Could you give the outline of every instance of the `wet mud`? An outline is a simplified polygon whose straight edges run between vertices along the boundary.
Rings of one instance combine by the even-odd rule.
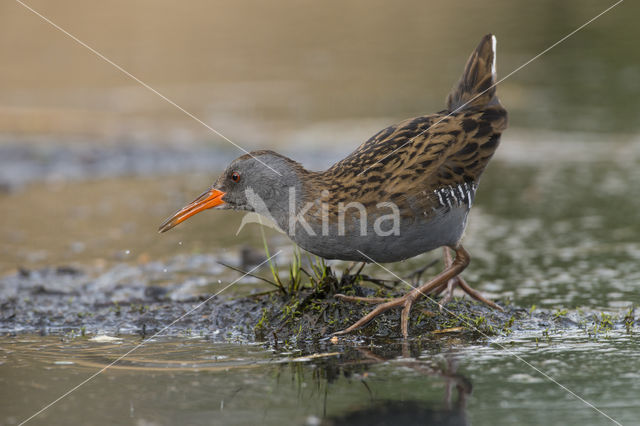
[[[335,297],[336,293],[376,297],[391,297],[404,294],[404,284],[383,287],[366,282],[367,277],[344,274],[339,277],[328,266],[325,278],[314,286],[302,286],[294,292],[278,290],[262,291],[252,290],[240,297],[237,292],[219,292],[228,282],[220,283],[221,289],[208,292],[194,291],[195,278],[169,283],[153,284],[153,274],[134,266],[119,265],[97,276],[73,267],[46,268],[37,270],[21,270],[0,280],[0,332],[6,335],[29,333],[75,337],[103,334],[152,336],[158,333],[164,336],[196,336],[231,342],[264,342],[275,348],[305,344],[331,338],[331,333],[344,329],[370,311],[373,305],[342,301]],[[632,309],[624,314],[561,310],[554,311],[520,307],[498,300],[505,312],[497,311],[466,298],[456,298],[440,310],[436,300],[419,300],[412,309],[409,334],[416,339],[437,339],[451,337],[469,342],[517,332],[538,333],[543,340],[551,330],[577,329],[594,336],[616,329],[631,328],[638,322]],[[393,309],[379,316],[364,327],[348,336],[341,336],[340,341],[351,340],[392,341],[400,338],[400,309]]]

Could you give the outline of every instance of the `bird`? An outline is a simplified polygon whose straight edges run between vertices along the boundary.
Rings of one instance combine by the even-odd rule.
[[[474,298],[496,309],[503,309],[469,286],[459,275],[470,263],[470,255],[462,245],[462,239],[481,175],[498,147],[502,133],[507,127],[507,112],[496,95],[496,36],[487,33],[466,61],[462,75],[446,98],[446,108],[436,113],[408,119],[383,129],[364,142],[346,157],[324,171],[310,171],[292,159],[270,150],[254,151],[236,158],[205,192],[165,221],[158,232],[165,232],[192,216],[206,209],[226,209],[256,212],[275,224],[303,249],[324,258],[371,263],[397,262],[440,248],[444,251],[444,270],[428,281],[415,287],[402,296],[391,299],[335,295],[344,301],[373,303],[376,308],[349,327],[333,334],[340,335],[354,331],[389,309],[402,307],[401,328],[403,337],[408,338],[410,309],[418,297],[446,293],[439,306],[451,300],[453,290],[456,286]]]

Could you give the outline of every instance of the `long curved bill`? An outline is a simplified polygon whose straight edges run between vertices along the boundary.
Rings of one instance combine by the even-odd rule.
[[[222,198],[226,193],[215,189],[209,189],[202,194],[192,202],[180,210],[162,224],[159,228],[158,232],[161,233],[166,232],[190,217],[204,210],[212,208],[225,203]]]

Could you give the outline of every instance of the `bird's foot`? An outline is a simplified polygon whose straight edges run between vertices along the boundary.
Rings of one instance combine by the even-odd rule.
[[[334,296],[341,300],[351,302],[363,302],[367,303],[376,304],[387,302],[393,300],[393,298],[386,298],[370,297],[350,296],[342,294],[337,294]]]
[[[432,292],[434,296],[444,292],[444,294],[438,304],[440,312],[444,311],[446,305],[453,300],[453,292],[456,287],[458,287],[471,297],[476,300],[483,303],[492,308],[504,312],[503,308],[491,300],[485,297],[479,292],[468,285],[464,278],[459,276],[454,278],[453,278]]]
[[[460,287],[464,292],[474,299],[502,312],[504,312],[503,308],[494,302],[489,299],[485,298],[482,294],[468,285],[465,280],[461,277],[456,277],[454,280],[456,281],[456,285]],[[439,303],[443,304],[444,300]]]
[[[453,300],[453,292],[456,286],[463,290],[467,294],[474,299],[479,301],[489,306],[494,309],[504,312],[503,308],[498,305],[494,302],[484,297],[481,293],[469,286],[461,276],[455,276],[446,283],[435,289],[432,294],[436,295],[444,291],[445,291],[444,297],[440,300],[439,305],[440,312],[443,312],[444,306],[452,300]],[[445,267],[450,267],[454,262],[448,247],[443,247],[444,255],[444,259]]]
[[[419,296],[431,297],[439,294],[444,291],[445,293],[439,304],[440,311],[444,311],[444,306],[452,300],[455,287],[459,287],[472,298],[498,310],[503,311],[501,307],[469,286],[459,274],[465,269],[469,262],[469,255],[461,245],[453,249],[456,253],[456,258],[452,259],[449,249],[445,247],[444,255],[445,259],[445,270],[428,282],[418,287],[414,287],[411,291],[401,297],[389,298],[349,296],[341,294],[336,295],[339,299],[350,302],[363,302],[377,305],[373,310],[349,327],[343,330],[333,333],[334,336],[347,334],[365,325],[381,314],[393,308],[402,307],[401,320],[401,326],[403,337],[408,338],[408,326],[411,307]]]
[[[420,296],[427,296],[436,290],[438,294],[444,286],[448,286],[449,281],[456,277],[469,263],[469,256],[462,246],[455,247],[456,254],[456,258],[449,263],[444,271],[426,283],[418,287],[415,287],[409,292],[403,296],[392,299],[380,298],[371,298],[341,295],[336,296],[343,300],[353,302],[363,302],[377,304],[375,308],[351,326],[343,330],[333,333],[334,336],[347,334],[365,325],[376,317],[390,309],[402,306],[401,321],[401,329],[404,338],[408,338],[408,326],[411,308],[416,299]]]
[[[409,313],[413,300],[409,299],[410,292],[404,296],[392,299],[359,297],[340,295],[335,295],[344,301],[360,301],[368,303],[378,304],[373,310],[349,327],[343,330],[333,333],[334,336],[347,334],[365,325],[379,315],[388,310],[400,306],[404,306],[402,314],[402,330],[404,338],[408,337],[408,323]]]

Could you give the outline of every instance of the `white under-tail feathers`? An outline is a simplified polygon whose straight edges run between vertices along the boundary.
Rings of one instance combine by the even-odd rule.
[[[492,42],[493,59],[492,64],[492,70],[493,80],[494,84],[497,79],[496,65],[497,49],[496,50],[497,40],[494,34],[491,36]]]

